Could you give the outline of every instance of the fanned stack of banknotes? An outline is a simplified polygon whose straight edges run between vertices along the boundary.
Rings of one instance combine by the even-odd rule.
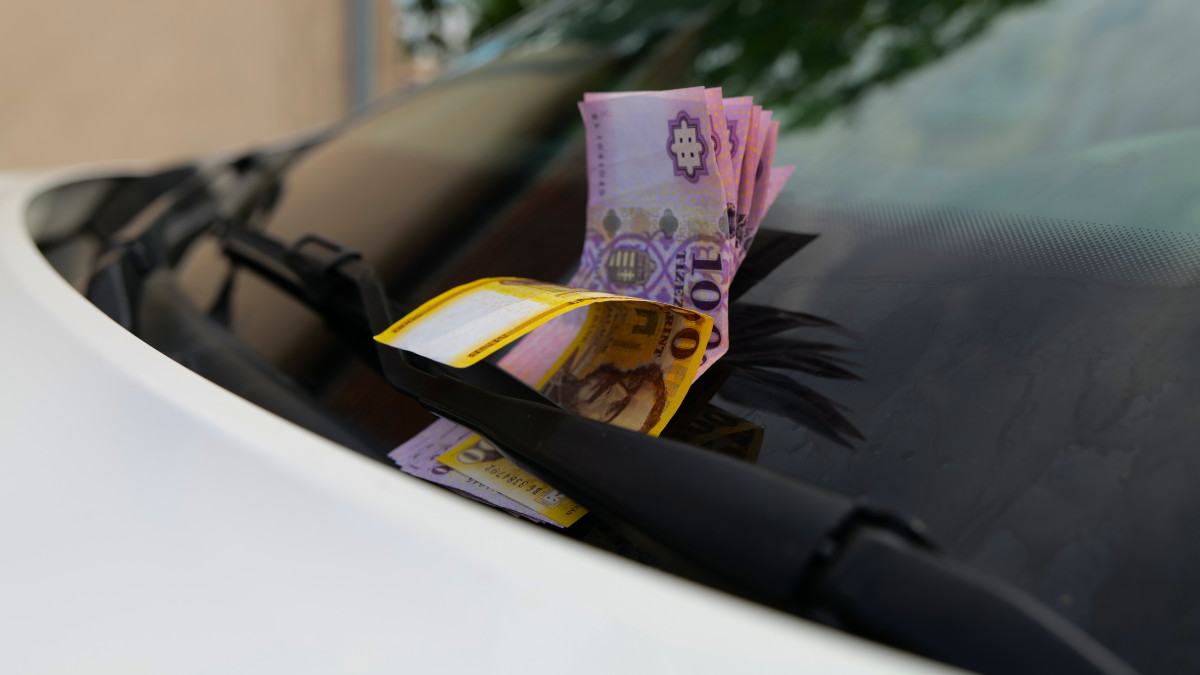
[[[498,364],[569,411],[657,436],[678,408],[692,382],[728,350],[728,288],[762,221],[793,169],[772,166],[779,124],[749,97],[723,98],[721,89],[697,87],[667,91],[587,94],[579,106],[586,128],[589,187],[585,239],[579,270],[566,287],[513,277],[484,279],[450,290],[418,308],[375,339],[455,367],[465,367],[520,339]],[[489,441],[447,420],[439,420],[389,454],[404,471],[533,520],[565,528],[587,512],[566,495],[510,462]]]

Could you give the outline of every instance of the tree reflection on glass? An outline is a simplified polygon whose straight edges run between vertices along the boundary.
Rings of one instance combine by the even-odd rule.
[[[935,61],[979,36],[1001,13],[1015,7],[1033,4],[1041,0],[817,0],[773,3],[760,0],[745,0],[723,6],[710,22],[695,64],[697,81],[719,83],[733,93],[754,94],[756,101],[776,111],[777,118],[790,127],[816,125],[838,110],[851,106],[871,89],[893,83]]]
[[[667,15],[697,17],[707,11],[709,18],[699,38],[691,83],[723,87],[727,96],[753,95],[757,102],[776,111],[776,118],[787,127],[815,126],[839,110],[848,109],[874,88],[894,83],[974,40],[1005,12],[1043,0],[744,0],[703,2],[678,0],[643,0],[639,2],[581,1],[521,29],[517,39],[548,35],[597,43],[612,43]],[[419,31],[404,33],[405,46],[414,51],[434,49],[447,57],[455,51],[442,34],[449,17],[471,22],[470,34],[476,38],[545,0],[397,0]]]
[[[862,380],[855,371],[857,364],[848,359],[857,336],[829,319],[806,313],[746,302],[741,297],[816,238],[811,235],[761,229],[739,272],[737,280],[730,290],[730,346],[728,352],[695,382],[675,416],[662,435],[680,440],[755,462],[765,430],[709,402],[715,397],[744,408],[783,417],[843,446],[853,447],[853,442],[865,438],[850,419],[851,411],[820,390],[819,380]]]

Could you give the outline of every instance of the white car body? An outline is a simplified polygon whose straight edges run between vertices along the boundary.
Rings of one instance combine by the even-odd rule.
[[[367,460],[231,394],[165,357],[113,322],[66,282],[38,251],[26,222],[30,200],[48,188],[98,173],[91,170],[0,176],[0,373],[0,445],[4,456],[0,477],[0,670],[9,673],[74,672],[527,672],[548,669],[572,673],[650,672],[927,673],[940,670],[935,664],[772,611],[554,535]]]

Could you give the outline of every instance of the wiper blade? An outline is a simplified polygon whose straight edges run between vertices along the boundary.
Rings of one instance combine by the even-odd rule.
[[[717,585],[794,614],[816,619],[912,652],[985,673],[1129,673],[1133,670],[1069,623],[1029,597],[945,556],[928,538],[920,524],[830,489],[675,441],[648,436],[568,413],[490,362],[456,370],[371,340],[406,310],[388,299],[372,268],[356,254],[317,237],[307,237],[289,247],[262,234],[231,227],[222,240],[230,257],[269,279],[316,310],[371,357],[388,381],[431,411],[484,435],[512,460],[565,492],[598,516],[633,529],[709,573]]]
[[[349,345],[380,370],[393,387],[419,401],[423,406],[488,438],[513,461],[566,492],[600,518],[630,528],[708,573],[708,582],[763,603],[958,666],[987,673],[1132,673],[1131,669],[1089,637],[1033,599],[941,554],[917,522],[818,485],[675,441],[643,435],[568,413],[487,360],[466,369],[454,369],[375,342],[372,338],[408,310],[388,299],[373,270],[358,254],[316,237],[306,237],[290,246],[251,229],[252,216],[270,208],[288,160],[304,149],[299,147],[291,157],[265,165],[252,155],[229,167],[244,179],[228,191],[209,184],[205,174],[176,190],[122,233],[92,280],[88,297],[131,331],[143,277],[173,266],[191,243],[207,233],[217,232],[229,257],[315,309]]]
[[[397,367],[396,356],[403,353],[374,342],[370,337],[381,332],[410,310],[387,297],[370,266],[357,254],[319,237],[306,235],[289,248],[267,236],[239,228],[231,228],[222,238],[223,248],[233,261],[269,280],[321,315],[336,333],[358,339],[352,346],[362,355],[369,357],[395,387],[406,371]],[[550,406],[554,405],[539,393],[494,364],[486,361],[461,371],[465,382],[504,396]],[[446,372],[443,366],[412,353],[402,363],[416,366],[423,372],[435,373]]]

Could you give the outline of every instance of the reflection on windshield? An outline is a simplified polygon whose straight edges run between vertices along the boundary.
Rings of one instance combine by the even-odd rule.
[[[810,314],[740,302],[731,305],[730,315],[731,345],[728,353],[712,370],[720,368],[726,380],[719,395],[731,403],[764,413],[777,415],[802,425],[822,436],[842,445],[850,446],[850,439],[863,440],[863,436],[847,416],[848,409],[828,396],[796,379],[795,375],[850,381],[862,379],[852,370],[856,364],[845,358],[848,347],[827,340],[802,337],[799,331],[822,331],[846,336],[851,335],[835,323]]]
[[[729,352],[692,386],[683,404],[661,435],[750,462],[756,462],[766,433],[763,427],[711,402],[717,396],[754,416],[777,416],[795,423],[839,445],[853,447],[850,442],[866,438],[850,420],[850,410],[817,388],[803,383],[796,376],[851,381],[862,380],[854,371],[856,365],[844,356],[850,349],[836,342],[802,337],[803,329],[831,332],[844,338],[853,335],[834,323],[813,315],[740,302],[731,305],[731,344]]]
[[[781,201],[807,205],[863,203],[949,208],[1151,229],[1200,233],[1200,88],[1192,86],[1194,37],[1200,18],[1200,4],[1190,0],[1059,0],[1031,5],[998,18],[972,45],[923,68],[893,87],[879,88],[861,97],[851,114],[831,118],[818,127],[794,131],[780,139],[776,162],[797,164],[792,186]]]
[[[1200,3],[1189,0],[820,0],[808,2],[745,0],[544,3],[539,0],[413,0],[431,13],[463,6],[481,43],[469,57],[477,64],[515,47],[579,43],[611,48],[637,38],[653,41],[651,27],[677,32],[688,22],[704,25],[690,45],[691,74],[669,84],[722,86],[728,96],[752,93],[791,130],[780,137],[776,162],[798,164],[786,201],[859,199],[946,206],[1141,227],[1200,229],[1200,194],[1193,177],[1200,175],[1200,88],[1193,86],[1195,26],[1200,22]],[[518,10],[545,4],[528,17],[516,18]],[[435,21],[432,35],[413,40],[438,41]]]
[[[854,371],[856,364],[847,358],[850,348],[833,339],[853,339],[857,336],[832,321],[815,315],[745,302],[738,299],[817,237],[762,229],[738,273],[739,284],[730,295],[730,348],[723,358],[693,384],[683,404],[662,435],[750,461],[756,461],[765,433],[758,425],[710,403],[715,395],[758,415],[778,415],[840,445],[852,448],[849,441],[865,439],[849,418],[849,409],[815,388],[794,378],[798,376],[848,381],[862,380]]]
[[[693,398],[693,404],[682,406],[662,433],[663,437],[682,441],[712,451],[752,463],[757,462],[764,434],[762,427],[708,402],[696,405]]]
[[[697,79],[720,84],[734,92],[754,92],[757,101],[777,111],[779,121],[786,127],[814,126],[835,112],[852,106],[867,92],[893,83],[960,48],[982,34],[998,16],[1014,8],[1034,4],[1042,0],[821,0],[814,2],[765,2],[761,0],[747,0],[726,4],[710,23],[704,49],[696,59]]]
[[[600,44],[617,42],[674,10],[683,10],[689,18],[704,16],[706,26],[697,43],[691,84],[723,87],[730,97],[753,93],[757,102],[773,110],[785,129],[817,125],[839,110],[849,109],[869,91],[890,85],[961,48],[983,34],[998,17],[1016,8],[1039,3],[1045,0],[820,0],[807,2],[759,0],[685,2],[681,0],[605,1],[574,2],[497,38],[504,43],[578,41]],[[471,38],[481,36],[546,0],[399,0],[402,9],[410,18],[398,39],[415,57],[448,59],[465,51]]]

